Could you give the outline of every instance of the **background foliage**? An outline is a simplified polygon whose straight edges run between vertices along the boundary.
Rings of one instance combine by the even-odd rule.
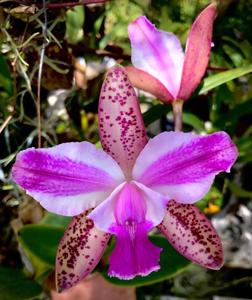
[[[130,64],[130,45],[127,35],[127,25],[137,16],[145,14],[160,28],[177,34],[184,45],[190,27],[195,17],[210,1],[204,0],[199,1],[149,0],[117,0],[98,5],[66,7],[48,7],[45,14],[42,8],[42,1],[0,1],[0,186],[1,192],[0,215],[0,290],[2,299],[15,299],[17,292],[21,299],[30,299],[40,295],[41,299],[46,299],[48,275],[53,272],[56,247],[69,219],[45,213],[36,203],[15,186],[10,176],[10,170],[18,151],[38,144],[38,115],[41,119],[42,146],[47,147],[63,142],[87,140],[95,143],[99,142],[97,123],[97,108],[99,93],[104,73],[110,67],[116,63],[124,65]],[[219,3],[218,16],[215,22],[211,58],[205,78],[201,85],[184,106],[184,131],[194,131],[198,133],[209,133],[219,130],[227,131],[238,146],[240,154],[232,173],[227,176],[220,175],[208,195],[198,203],[199,207],[213,219],[217,225],[223,220],[232,220],[221,234],[232,249],[227,248],[231,257],[221,272],[210,271],[191,265],[171,248],[161,237],[156,237],[156,243],[162,243],[168,249],[162,257],[163,271],[139,281],[139,277],[129,284],[138,286],[137,293],[139,299],[144,299],[144,295],[156,295],[167,294],[206,299],[215,294],[246,297],[252,294],[252,255],[251,250],[244,254],[250,263],[235,259],[237,252],[248,235],[252,238],[252,106],[252,78],[249,74],[252,70],[252,1],[225,0]],[[163,130],[172,130],[173,124],[170,107],[143,93],[139,93],[145,123],[148,127],[148,135],[152,136]],[[40,81],[37,71],[43,62],[43,71]],[[240,213],[241,207],[247,210],[248,220]],[[41,98],[38,104],[38,85],[41,85]],[[64,1],[52,1],[48,4],[60,3]],[[105,273],[100,264],[97,269]],[[245,230],[243,224],[251,224]],[[103,259],[106,263],[108,252]],[[147,285],[159,281],[153,286]],[[226,232],[230,233],[228,241]],[[117,285],[123,282],[114,281]]]

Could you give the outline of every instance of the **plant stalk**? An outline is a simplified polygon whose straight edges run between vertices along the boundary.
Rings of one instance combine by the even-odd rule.
[[[182,131],[182,119],[183,105],[183,101],[181,100],[175,100],[172,104],[173,109],[174,125],[174,130],[175,132],[179,132]]]

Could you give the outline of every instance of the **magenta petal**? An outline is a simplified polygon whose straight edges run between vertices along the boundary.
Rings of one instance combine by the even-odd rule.
[[[134,87],[138,88],[151,94],[158,98],[158,99],[163,101],[164,103],[168,103],[172,101],[173,100],[173,96],[171,95],[167,89],[159,80],[148,73],[139,69],[130,66],[123,68],[125,69],[130,80]]]
[[[116,243],[115,247],[112,252],[109,259],[109,270],[108,274],[112,277],[116,277],[120,279],[131,279],[138,275],[146,276],[152,272],[156,271],[160,268],[159,261],[161,249],[157,247],[150,242],[148,238],[148,231],[152,228],[152,224],[147,223],[149,222],[146,222],[135,225],[133,234],[126,226],[119,225],[115,225],[110,229],[116,236]]]
[[[201,12],[196,19],[191,28],[187,42],[181,84],[179,92],[177,98],[185,100],[189,98],[191,94],[199,84],[206,70],[208,63],[211,49],[213,24],[216,12],[216,4],[211,4]]]
[[[110,234],[102,232],[95,228],[92,220],[86,218],[86,212],[73,218],[66,231],[59,245],[56,260],[56,283],[57,291],[60,292],[73,286],[90,273],[96,266],[101,258],[110,237]]]
[[[145,145],[147,141],[144,125],[137,97],[133,87],[129,80],[127,75],[123,68],[119,67],[115,67],[107,74],[101,90],[99,102],[99,129],[101,141],[104,150],[112,156],[119,164],[127,177],[130,177],[132,167],[138,155]]]
[[[144,16],[140,16],[128,26],[128,31],[132,49],[132,63],[135,67],[144,71],[150,74],[162,82],[165,87],[174,98],[176,98],[180,86],[184,59],[184,54],[179,39],[174,34],[156,29],[154,25]]]
[[[163,221],[157,228],[162,232],[177,251],[190,260],[204,267],[217,270],[221,268],[223,264],[223,251],[221,241],[218,235],[210,222],[203,213],[200,212],[198,208],[193,205],[188,205],[176,203],[175,201],[170,201],[167,206],[167,212]]]
[[[190,133],[174,132],[165,132],[160,134],[148,142],[136,161],[133,171],[133,179],[142,183],[152,189],[167,196],[170,199],[174,199],[178,202],[187,203],[192,203],[201,199],[208,191],[216,174],[223,171],[229,172],[231,167],[237,158],[237,149],[228,135],[224,132],[219,132],[206,136],[202,136]]]
[[[30,195],[40,202],[43,207],[52,212],[70,216],[79,214],[91,207],[95,206],[107,197],[114,188],[124,180],[123,174],[116,162],[107,154],[104,151],[96,149],[95,145],[85,142],[80,143],[69,143],[63,144],[47,149],[36,149],[32,148],[23,151],[18,154],[12,170],[13,179]]]

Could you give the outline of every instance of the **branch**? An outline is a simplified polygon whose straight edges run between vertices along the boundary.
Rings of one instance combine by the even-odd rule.
[[[55,3],[47,3],[47,9],[56,9],[61,8],[78,6],[92,4],[97,4],[109,2],[111,0],[83,0],[79,2],[73,2]],[[35,3],[34,1],[26,0],[14,0],[13,2],[24,5],[31,6],[29,5],[34,5],[39,8],[43,8],[43,3]]]
[[[228,68],[222,67],[216,67],[208,66],[207,69],[208,70],[219,72],[226,71],[228,70]]]

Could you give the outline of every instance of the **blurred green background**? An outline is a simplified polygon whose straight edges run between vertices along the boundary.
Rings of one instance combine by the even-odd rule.
[[[210,1],[176,0],[116,0],[100,4],[67,8],[63,1],[50,1],[45,17],[41,1],[24,0],[20,1],[0,1],[0,208],[0,300],[50,299],[48,277],[53,272],[56,247],[70,219],[43,212],[39,205],[16,186],[9,175],[17,152],[32,146],[37,147],[38,111],[37,99],[38,85],[42,85],[40,106],[42,146],[47,147],[63,142],[87,140],[99,144],[97,110],[99,94],[104,74],[115,63],[130,65],[130,45],[127,33],[127,24],[140,15],[146,15],[158,28],[176,33],[185,47],[187,35],[194,18]],[[223,240],[226,264],[221,271],[210,271],[191,264],[183,258],[161,237],[152,237],[153,241],[166,247],[161,259],[162,270],[146,278],[136,279],[126,283],[137,287],[137,299],[159,299],[162,294],[195,299],[213,299],[213,295],[247,298],[252,298],[252,87],[252,30],[252,1],[240,0],[218,1],[218,13],[214,26],[212,51],[208,68],[203,82],[185,104],[183,117],[184,131],[192,131],[203,134],[223,130],[228,131],[239,150],[239,157],[231,173],[218,176],[211,191],[197,204],[212,220]],[[145,123],[150,137],[162,131],[174,129],[170,106],[162,104],[156,99],[139,91],[139,97]],[[107,252],[97,270],[101,271],[107,280],[106,271]],[[41,81],[38,76],[38,69],[43,62],[43,71]],[[41,58],[41,50],[45,46],[45,55]],[[116,279],[113,284],[126,284]],[[49,7],[56,3],[62,7]]]

